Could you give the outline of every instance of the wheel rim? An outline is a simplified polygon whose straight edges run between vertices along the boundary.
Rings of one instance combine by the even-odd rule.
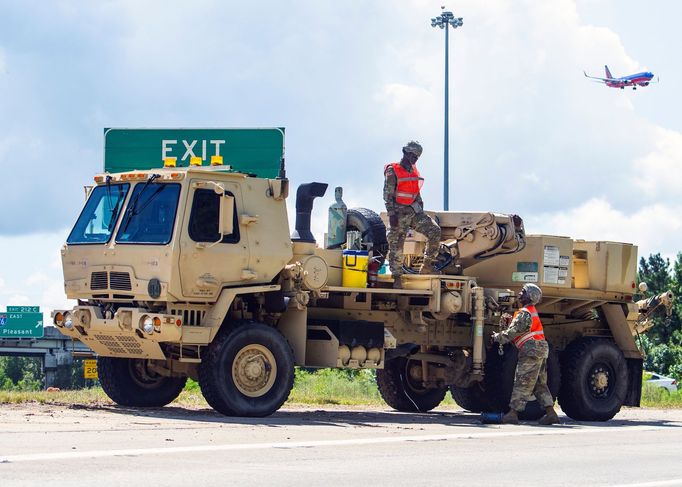
[[[592,397],[596,399],[606,399],[610,397],[614,389],[615,383],[615,374],[613,369],[608,363],[596,363],[591,368],[587,376],[587,383],[588,389]]]
[[[411,391],[417,394],[424,394],[430,390],[425,388],[422,383],[422,366],[420,361],[407,360],[404,373],[406,387]]]
[[[129,368],[130,376],[135,383],[139,386],[146,389],[154,389],[158,387],[164,379],[164,377],[155,372],[148,367],[149,363],[147,360],[131,359],[129,362]]]
[[[251,344],[244,347],[236,354],[232,367],[232,378],[235,385],[240,392],[246,396],[251,397],[259,397],[265,395],[272,387],[275,381],[277,373],[277,365],[274,356],[270,350],[263,346],[258,344]]]

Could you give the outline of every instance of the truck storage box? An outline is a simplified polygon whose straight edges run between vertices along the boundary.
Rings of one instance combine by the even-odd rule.
[[[637,265],[637,247],[631,244],[602,241],[591,241],[575,240],[574,245],[574,287],[580,289],[590,289],[609,292],[630,293],[635,292],[635,285]]]
[[[568,237],[541,235],[526,235],[527,244],[523,251],[507,255],[501,255],[478,263],[465,269],[465,275],[476,276],[479,285],[490,287],[518,287],[526,283],[534,283],[541,287],[570,288],[572,284],[572,272],[573,240]]]

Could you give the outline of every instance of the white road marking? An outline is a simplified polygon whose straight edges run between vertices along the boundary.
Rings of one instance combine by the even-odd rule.
[[[678,486],[682,486],[682,478],[677,478],[679,479],[674,479],[658,481],[647,482],[641,483],[625,484],[613,485],[610,487],[655,487]]]
[[[624,432],[636,432],[659,431],[667,428],[659,426],[620,426],[600,428],[591,427],[579,428],[557,426],[548,428],[540,428],[532,430],[514,431],[510,430],[491,432],[400,436],[394,436],[350,439],[344,440],[328,440],[289,442],[244,443],[239,444],[203,445],[179,447],[78,451],[8,455],[0,455],[0,463],[11,463],[37,461],[64,460],[73,460],[87,458],[187,453],[200,452],[233,451],[261,450],[266,449],[287,449],[341,446],[348,446],[413,442],[443,441],[469,439],[482,439],[529,436],[544,436]]]

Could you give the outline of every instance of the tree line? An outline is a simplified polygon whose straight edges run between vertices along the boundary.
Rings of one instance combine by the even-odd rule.
[[[671,290],[674,296],[674,302],[671,315],[667,317],[656,317],[654,327],[640,337],[641,346],[646,356],[644,366],[646,370],[677,379],[682,382],[682,252],[679,252],[672,266],[669,259],[664,259],[659,253],[650,255],[647,259],[642,257],[639,262],[638,281],[647,283],[648,287],[647,297]]]

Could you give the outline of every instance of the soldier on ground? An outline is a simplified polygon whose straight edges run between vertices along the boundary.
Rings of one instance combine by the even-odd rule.
[[[417,142],[411,141],[402,148],[403,156],[400,162],[388,163],[384,169],[385,180],[383,195],[389,219],[390,227],[387,234],[389,249],[388,259],[391,272],[394,278],[394,288],[402,288],[403,260],[403,247],[408,230],[412,229],[424,235],[427,240],[423,263],[420,269],[420,274],[433,274],[440,273],[433,267],[437,256],[441,233],[440,227],[424,212],[422,199],[419,193],[424,181],[416,167],[416,163],[422,152],[422,146]]]
[[[545,339],[542,325],[535,306],[542,298],[542,290],[534,284],[525,284],[518,294],[518,299],[523,308],[516,312],[508,328],[498,333],[494,333],[492,339],[502,344],[511,342],[518,348],[518,359],[515,378],[510,404],[510,410],[502,417],[502,423],[509,424],[519,424],[518,414],[524,411],[528,401],[535,396],[547,413],[539,420],[538,424],[547,425],[560,423],[559,418],[553,406],[554,401],[547,385],[547,360],[549,351],[548,344]]]

